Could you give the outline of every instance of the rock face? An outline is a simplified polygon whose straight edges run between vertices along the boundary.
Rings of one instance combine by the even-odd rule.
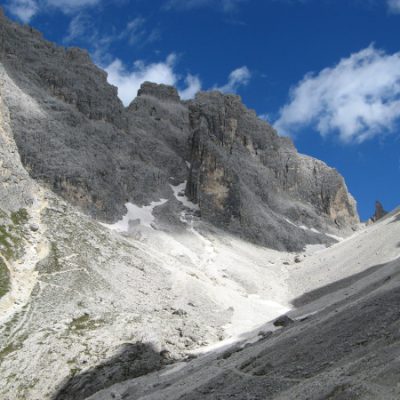
[[[22,166],[20,160],[17,147],[15,144],[10,126],[10,115],[4,103],[4,95],[7,90],[18,90],[14,87],[8,87],[4,84],[5,74],[4,68],[0,65],[0,185],[1,189],[0,194],[0,210],[6,210],[12,212],[28,206],[33,203],[33,185],[29,180],[29,176],[26,171]]]
[[[171,175],[183,180],[187,172],[187,168],[182,158],[188,135],[187,109],[176,101],[177,96],[175,91],[174,102],[168,100],[168,90],[157,98],[148,94],[149,85],[144,87],[143,94],[131,106],[129,110],[125,110],[117,96],[117,89],[106,82],[106,74],[92,63],[86,53],[78,49],[67,49],[59,48],[41,38],[40,34],[27,27],[22,27],[3,19],[0,28],[0,60],[7,72],[29,101],[21,102],[20,97],[11,91],[4,93],[4,100],[10,110],[12,130],[24,165],[33,178],[48,182],[53,190],[91,214],[105,220],[113,220],[125,213],[124,205],[127,201],[142,204],[171,192],[167,181]],[[172,96],[174,91],[169,89]]]
[[[388,212],[384,210],[383,206],[380,201],[376,201],[375,204],[375,212],[371,219],[372,222],[376,222],[381,219],[386,215],[388,214]]]
[[[119,219],[126,211],[124,204],[129,202],[141,205],[164,198],[174,198],[170,184],[188,182],[186,193],[193,202],[198,203],[202,217],[217,226],[257,243],[278,249],[300,250],[308,243],[328,243],[333,240],[323,233],[345,230],[358,221],[355,204],[339,174],[320,161],[298,154],[290,140],[278,136],[274,130],[243,105],[239,97],[216,92],[200,93],[193,101],[181,102],[175,88],[151,83],[143,84],[136,99],[125,109],[117,95],[117,89],[107,83],[106,73],[94,65],[85,51],[58,47],[42,38],[41,34],[31,28],[10,22],[2,16],[0,28],[0,63],[25,100],[10,89],[1,94],[10,112],[10,125],[23,163],[32,178],[48,183],[52,190],[94,217],[110,222]]]
[[[232,95],[224,95],[218,92],[198,93],[194,101],[189,103],[189,109],[191,133],[191,168],[186,192],[191,199],[199,204],[203,217],[227,228],[232,231],[242,232],[253,241],[277,248],[282,244],[289,249],[294,249],[290,242],[295,235],[298,241],[318,242],[317,230],[326,230],[331,224],[343,228],[357,222],[358,218],[355,208],[355,202],[349,194],[342,177],[335,171],[316,159],[298,154],[290,139],[281,137],[265,122],[257,118],[254,112],[245,108],[238,96]],[[315,228],[313,229],[295,229],[294,225]]]

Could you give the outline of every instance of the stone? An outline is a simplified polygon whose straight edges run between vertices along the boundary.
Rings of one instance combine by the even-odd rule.
[[[34,224],[30,224],[30,226],[29,226],[31,231],[33,232],[37,232],[40,228],[38,224],[32,223]]]
[[[273,323],[274,326],[279,327],[286,327],[294,323],[294,321],[286,315],[284,315],[276,319]]]
[[[178,310],[175,310],[171,313],[174,315],[180,316],[182,317],[187,315],[187,312],[185,310],[181,309],[176,309]]]

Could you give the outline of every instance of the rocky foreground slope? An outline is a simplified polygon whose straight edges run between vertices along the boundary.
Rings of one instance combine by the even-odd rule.
[[[309,284],[308,275],[320,282],[315,289],[291,301],[296,308],[288,314],[291,319],[283,320],[284,327],[272,333],[271,325],[253,332],[254,336],[248,345],[244,341],[219,352],[212,352],[192,361],[182,363],[155,373],[119,384],[90,396],[90,400],[121,399],[142,400],[255,399],[333,399],[394,400],[400,398],[400,318],[398,306],[400,299],[400,260],[399,255],[400,211],[388,219],[344,242],[318,253],[291,274],[290,285]],[[75,388],[70,383],[79,381],[77,376],[65,386],[73,393]],[[327,284],[334,277],[339,279]]]
[[[290,140],[282,137],[241,103],[240,97],[213,92],[201,93],[192,101],[182,102],[174,88],[146,83],[130,106],[124,108],[106,77],[81,50],[60,48],[44,40],[37,31],[10,22],[0,13],[0,377],[0,398],[10,400],[140,398],[144,399],[255,398],[398,398],[398,352],[397,271],[399,216],[394,214],[344,240],[358,221],[355,206],[340,175],[320,161],[298,154]],[[295,322],[271,334],[275,327],[266,323],[287,312]],[[246,338],[254,342],[251,346],[231,345]]]

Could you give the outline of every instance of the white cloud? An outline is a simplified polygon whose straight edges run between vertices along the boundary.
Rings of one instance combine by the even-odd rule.
[[[168,0],[165,6],[166,9],[188,10],[192,9],[201,8],[205,6],[208,6],[213,3],[213,0]]]
[[[146,33],[144,29],[145,21],[145,19],[141,17],[136,17],[136,18],[128,22],[128,23],[125,29],[120,33],[119,38],[120,39],[122,39],[127,38],[129,43],[134,44],[138,42],[145,34]]]
[[[67,33],[63,40],[66,45],[74,44],[88,49],[96,63],[105,65],[111,62],[114,58],[110,53],[110,49],[113,43],[120,41],[127,45],[142,47],[160,38],[159,31],[155,29],[148,31],[146,28],[146,20],[141,17],[137,17],[129,21],[120,31],[115,28],[106,33],[99,31],[99,25],[89,12],[78,12],[70,21]]]
[[[242,3],[247,0],[223,0],[222,3],[222,7],[224,12],[231,12],[236,11],[240,3]]]
[[[32,17],[36,14],[38,10],[38,6],[35,0],[11,0],[6,6],[10,13],[19,18],[22,22],[27,23],[31,20]]]
[[[195,94],[201,90],[201,82],[198,76],[194,76],[190,74],[185,78],[186,89],[179,91],[179,92],[181,99],[186,100],[193,98],[194,98]]]
[[[400,15],[400,0],[387,0],[387,2],[390,12],[395,13],[399,13]]]
[[[126,107],[136,96],[138,90],[143,82],[148,81],[156,83],[176,86],[180,81],[180,77],[174,70],[176,62],[176,56],[171,53],[164,62],[146,64],[142,61],[138,61],[133,64],[132,70],[128,70],[124,64],[118,59],[115,60],[105,69],[108,74],[108,82],[118,87],[118,95]],[[197,91],[201,89],[201,84],[199,78],[188,74],[185,80],[186,87],[180,93],[183,99],[187,99],[193,97]]]
[[[66,13],[78,10],[88,6],[93,6],[99,3],[102,0],[45,0],[41,2],[45,5],[60,9],[61,10]]]
[[[165,9],[170,10],[176,10],[185,11],[189,10],[202,8],[207,7],[212,7],[221,10],[225,12],[235,12],[240,4],[248,0],[168,0],[165,5]]]
[[[126,26],[114,39],[119,40],[126,40],[131,45],[137,45],[142,46],[160,39],[160,33],[157,29],[153,29],[149,32],[146,28],[146,19],[140,16],[128,22]]]
[[[142,61],[136,61],[130,70],[120,59],[116,59],[104,68],[108,75],[108,82],[117,87],[119,96],[124,105],[128,106],[135,97],[142,83],[148,81],[161,84],[171,85],[177,87],[180,95],[181,99],[186,100],[193,98],[202,88],[202,84],[199,77],[188,73],[185,78],[175,71],[177,56],[171,53],[165,61],[147,64]],[[214,87],[213,90],[219,90],[223,92],[235,92],[240,86],[248,83],[250,78],[250,73],[247,67],[241,67],[231,72],[229,76],[227,84],[219,88]]]
[[[236,93],[236,92],[240,86],[244,86],[248,84],[251,78],[251,74],[249,70],[246,66],[238,68],[231,72],[229,76],[228,81],[225,85],[218,87],[213,88],[220,91],[224,93]]]
[[[65,13],[76,12],[86,7],[98,4],[102,0],[9,0],[6,5],[9,12],[21,20],[22,22],[27,23],[36,15],[44,11],[48,11],[49,8],[58,9]]]
[[[342,60],[335,67],[323,69],[319,74],[309,74],[291,90],[290,102],[281,109],[279,118],[274,127],[282,134],[291,134],[301,127],[312,126],[323,135],[337,133],[343,142],[361,142],[372,137],[393,131],[400,117],[400,53],[388,54],[371,46]]]
[[[74,17],[71,20],[68,27],[68,33],[64,40],[65,43],[69,43],[84,35],[88,37],[92,37],[92,33],[88,35],[88,32],[92,30],[92,23],[90,19],[86,16],[82,14],[79,14]]]
[[[259,118],[264,121],[269,122],[271,121],[271,118],[269,114],[267,113],[262,114],[258,115],[258,119]]]

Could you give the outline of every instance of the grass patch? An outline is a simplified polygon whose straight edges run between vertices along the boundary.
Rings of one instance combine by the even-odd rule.
[[[59,261],[60,257],[58,248],[55,242],[51,242],[50,246],[51,262],[52,265],[51,272],[59,271],[62,269]]]
[[[73,319],[69,326],[69,329],[76,332],[76,331],[89,330],[94,330],[96,329],[103,324],[104,321],[100,320],[95,320],[91,318],[89,314],[86,313],[81,316]]]
[[[14,225],[22,225],[27,223],[29,218],[29,216],[28,211],[24,208],[22,208],[17,211],[12,213],[11,215],[11,219]]]
[[[1,209],[0,216],[1,221],[0,226],[0,251],[7,260],[14,260],[22,255],[24,234],[24,226],[30,217],[26,209],[21,209],[16,212],[12,213],[9,218]]]
[[[21,253],[22,247],[22,240],[23,236],[22,232],[10,225],[0,225],[0,251],[7,260],[17,259]]]
[[[60,262],[60,252],[56,243],[51,241],[50,246],[49,253],[47,257],[39,262],[36,266],[36,270],[41,274],[48,274],[61,271],[62,270],[62,266]]]
[[[0,351],[0,360],[4,359],[6,357],[10,354],[17,350],[18,350],[22,347],[21,346],[17,346],[12,343],[11,343],[8,345]]]
[[[6,265],[2,259],[0,257],[0,298],[2,297],[9,291],[10,287],[10,278],[8,269]]]
[[[70,369],[70,376],[72,376],[73,377],[81,372],[81,369],[76,367],[74,367]]]

